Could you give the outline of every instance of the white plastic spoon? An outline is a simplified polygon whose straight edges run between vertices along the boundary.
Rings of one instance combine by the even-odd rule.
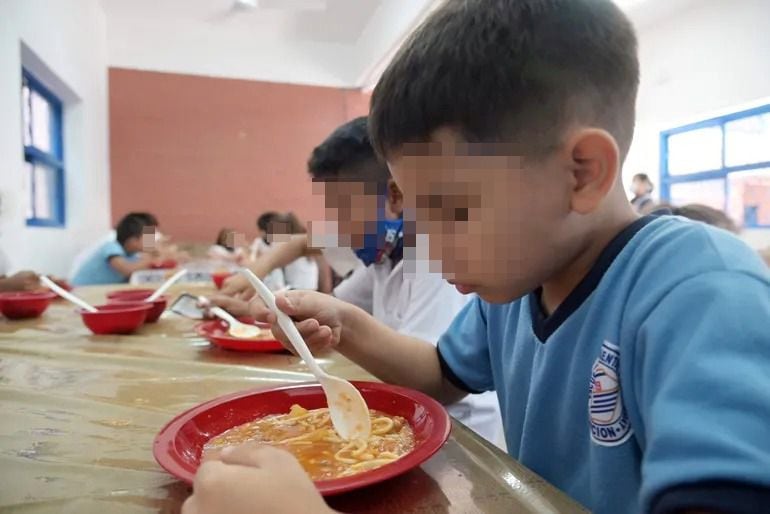
[[[228,323],[229,327],[228,333],[234,337],[245,339],[253,339],[260,336],[262,332],[261,328],[254,325],[251,325],[240,322],[229,313],[220,307],[214,306],[209,309],[210,313]]]
[[[147,302],[153,302],[158,299],[162,295],[175,283],[185,275],[186,275],[187,271],[186,269],[182,269],[178,271],[164,283],[153,293],[149,297],[144,300]]]
[[[85,310],[94,313],[99,311],[96,308],[87,303],[73,294],[63,289],[54,282],[45,276],[41,275],[40,278],[40,282],[44,285],[63,298]]]
[[[335,430],[342,439],[349,440],[366,440],[371,435],[371,421],[367,404],[358,390],[348,381],[328,374],[319,365],[313,356],[293,322],[288,316],[277,308],[274,295],[266,285],[249,269],[243,268],[238,271],[247,278],[265,304],[275,313],[278,323],[300,356],[321,385],[327,398],[331,420]]]

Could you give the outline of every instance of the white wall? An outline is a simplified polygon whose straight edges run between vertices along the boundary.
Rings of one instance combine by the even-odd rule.
[[[770,36],[767,31],[770,18],[770,0],[699,0],[686,9],[639,30],[640,54],[642,77],[637,112],[638,120],[635,139],[624,170],[625,184],[629,183],[632,175],[638,172],[649,173],[657,184],[659,173],[659,134],[662,130],[737,110],[747,105],[770,97]],[[756,230],[745,233],[745,239],[754,247],[770,247],[770,230]]]
[[[72,259],[79,249],[105,233],[109,224],[107,63],[105,18],[98,0],[3,0],[0,4],[0,136],[0,194],[2,201],[0,216],[0,247],[9,257],[12,269],[25,268],[64,276],[68,270]],[[21,50],[22,42],[37,56],[60,81],[48,81],[47,85],[65,97],[64,120],[64,140],[66,187],[66,228],[26,227],[20,84],[22,63]]]
[[[358,46],[358,66],[359,74],[353,86],[369,90],[373,89],[382,74],[402,44],[417,26],[440,4],[440,0],[389,0],[379,6],[362,33],[367,36],[360,40]]]

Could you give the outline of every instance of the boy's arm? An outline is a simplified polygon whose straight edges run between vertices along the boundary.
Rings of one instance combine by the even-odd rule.
[[[728,271],[711,271],[683,280],[655,303],[644,317],[633,345],[628,346],[632,359],[633,396],[643,423],[635,429],[643,450],[642,473],[644,478],[641,491],[644,511],[656,513],[699,511],[710,512],[758,512],[770,502],[770,440],[767,422],[770,416],[770,333],[767,329],[770,318],[770,281],[766,274]]]
[[[319,270],[318,291],[324,293],[331,294],[333,290],[333,279],[331,267],[321,254],[314,257]]]
[[[348,312],[344,322],[345,330],[338,349],[342,354],[384,382],[416,389],[446,404],[457,402],[468,394],[461,390],[444,378],[436,347],[427,341],[401,334],[380,323],[367,313],[359,308],[352,307]]]
[[[129,277],[133,272],[150,268],[151,265],[154,259],[151,255],[143,254],[136,260],[130,260],[122,256],[113,256],[108,258],[108,262],[112,268],[125,277]]]
[[[419,390],[445,403],[456,402],[467,394],[445,380],[436,348],[426,341],[401,335],[378,321],[361,309],[336,298],[316,292],[306,291],[292,291],[276,297],[276,302],[279,308],[295,320],[298,329],[310,348],[315,352],[332,347],[383,381]],[[255,318],[272,324],[274,334],[290,349],[290,344],[278,325],[275,317],[260,300],[256,299],[251,303],[251,313]]]
[[[319,252],[308,247],[308,239],[306,234],[292,236],[289,241],[275,244],[275,248],[261,255],[255,260],[246,266],[262,279],[274,270],[284,267],[300,257],[319,254]],[[227,296],[238,296],[247,293],[253,294],[253,289],[242,275],[235,275],[225,280],[221,293]]]

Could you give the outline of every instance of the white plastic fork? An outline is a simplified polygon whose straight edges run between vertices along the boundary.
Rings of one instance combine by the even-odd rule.
[[[99,311],[97,309],[78,297],[62,288],[47,277],[41,274],[40,278],[40,282],[44,285],[63,298],[85,310],[94,313]]]
[[[153,293],[149,297],[144,300],[147,302],[153,302],[158,299],[162,295],[176,282],[180,279],[187,273],[187,269],[182,269],[178,271],[164,283]]]
[[[276,316],[279,325],[286,335],[296,351],[303,360],[322,387],[325,393],[332,423],[335,430],[343,440],[367,440],[371,433],[371,422],[368,407],[360,392],[348,381],[325,372],[316,361],[293,322],[286,314],[277,308],[274,293],[248,268],[243,268],[238,271],[247,278],[265,304]]]
[[[209,309],[209,312],[213,315],[225,321],[229,326],[228,333],[232,336],[237,338],[250,339],[258,337],[262,333],[262,329],[256,326],[243,323],[239,321],[229,313],[220,307],[214,306]]]

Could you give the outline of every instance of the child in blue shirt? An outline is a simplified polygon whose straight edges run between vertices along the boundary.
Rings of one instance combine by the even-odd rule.
[[[151,268],[154,259],[153,255],[143,252],[148,243],[154,244],[154,238],[157,221],[153,216],[146,213],[130,213],[121,219],[116,228],[116,236],[115,240],[106,241],[92,252],[83,262],[74,274],[72,284],[78,286],[123,283],[127,282],[134,271]]]
[[[632,140],[639,75],[636,39],[629,20],[610,0],[449,0],[432,13],[394,58],[373,93],[369,124],[372,140],[404,194],[406,224],[429,236],[431,260],[440,261],[442,274],[463,293],[478,293],[439,340],[438,345],[399,335],[347,303],[311,292],[290,292],[277,300],[314,350],[333,347],[383,380],[421,390],[447,403],[472,393],[495,390],[500,400],[509,454],[595,512],[608,514],[766,512],[770,495],[770,275],[755,253],[728,232],[675,217],[639,217],[627,202],[619,172]],[[223,453],[222,461],[203,464],[183,513],[230,512],[329,512],[295,460],[279,450],[246,444]],[[259,319],[275,323],[275,318],[256,300],[250,310]]]

